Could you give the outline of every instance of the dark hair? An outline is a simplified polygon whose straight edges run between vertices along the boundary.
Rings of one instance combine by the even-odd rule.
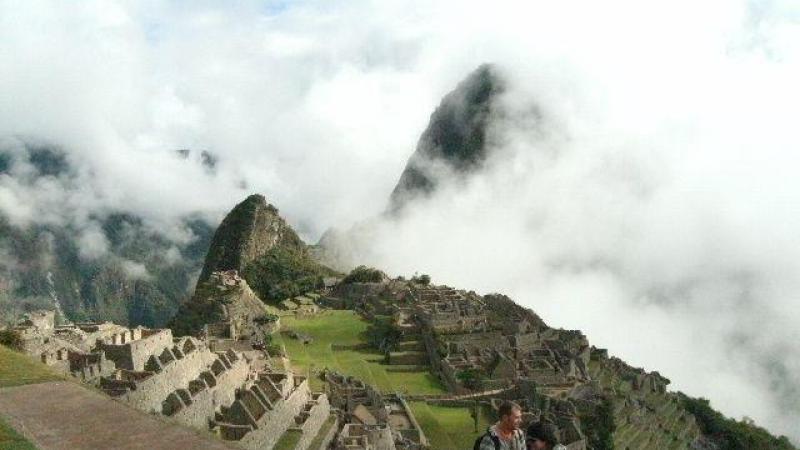
[[[552,446],[559,444],[560,442],[557,436],[558,429],[553,425],[549,423],[535,422],[528,427],[526,434],[526,440],[537,439],[543,441]]]
[[[514,409],[521,411],[521,407],[516,403],[511,401],[505,401],[500,404],[498,410],[498,414],[500,418],[512,414]]]

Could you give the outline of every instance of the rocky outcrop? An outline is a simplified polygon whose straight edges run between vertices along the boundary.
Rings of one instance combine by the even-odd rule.
[[[443,177],[455,174],[456,176],[470,173],[480,166],[487,157],[487,133],[494,102],[503,90],[503,83],[495,67],[485,64],[476,69],[451,92],[444,97],[440,105],[432,114],[427,128],[420,137],[415,153],[411,156],[390,198],[388,209],[389,213],[399,211],[409,201],[433,192]]]
[[[235,340],[246,337],[259,336],[259,330],[270,328],[267,323],[260,324],[256,322],[265,320],[268,316],[277,312],[275,308],[267,306],[256,295],[245,280],[239,277],[235,270],[224,272],[213,272],[208,280],[198,285],[192,298],[182,304],[170,325],[177,335],[202,335],[209,337]]]
[[[236,206],[224,219],[214,235],[197,285],[207,281],[212,272],[219,271],[236,270],[241,274],[247,265],[272,249],[280,246],[301,251],[305,250],[305,245],[292,228],[279,216],[277,208],[267,203],[263,195],[253,194]]]

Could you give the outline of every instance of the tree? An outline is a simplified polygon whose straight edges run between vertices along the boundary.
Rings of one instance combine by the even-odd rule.
[[[412,279],[412,283],[413,282],[424,285],[429,285],[431,282],[431,277],[427,274],[423,274],[419,275],[415,275]]]
[[[381,282],[386,276],[383,272],[377,269],[361,265],[352,270],[341,282],[344,284],[357,283],[374,283]]]
[[[462,383],[465,388],[475,391],[482,391],[486,380],[486,376],[481,372],[475,369],[470,368],[461,371],[457,373],[456,378]]]

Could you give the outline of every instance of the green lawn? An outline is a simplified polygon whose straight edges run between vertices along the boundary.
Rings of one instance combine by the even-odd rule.
[[[431,405],[421,401],[413,401],[409,404],[417,420],[428,438],[432,450],[467,449],[472,447],[476,438],[483,433],[491,425],[492,421],[486,408],[481,408],[481,412],[478,425],[478,431],[475,432],[474,420],[471,414],[471,408],[463,407],[450,407]]]
[[[386,370],[396,366],[385,365],[381,354],[367,350],[332,350],[332,344],[345,345],[364,344],[362,335],[370,324],[352,311],[326,310],[316,316],[308,318],[281,317],[282,329],[292,329],[309,335],[314,339],[312,344],[303,344],[298,341],[279,334],[275,335],[276,342],[284,345],[294,368],[300,373],[307,373],[309,369],[317,370],[327,368],[349,375],[355,376],[385,392],[396,392],[416,394],[435,394],[446,393],[446,389],[429,371],[411,372],[391,372]],[[316,380],[312,379],[312,387],[319,389],[322,385]]]
[[[26,355],[11,350],[0,345],[0,387],[5,387],[36,383],[63,379],[64,378],[56,374],[45,365]]]
[[[36,447],[33,445],[9,426],[0,418],[0,450],[36,450]]]

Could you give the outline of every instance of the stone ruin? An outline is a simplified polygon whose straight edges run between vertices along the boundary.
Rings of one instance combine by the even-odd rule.
[[[343,426],[336,443],[336,450],[371,450],[376,449],[395,450],[419,450],[428,448],[429,444],[423,431],[405,400],[397,395],[383,395],[371,386],[356,378],[329,371],[322,373],[328,387],[331,405],[340,417]]]
[[[199,336],[174,337],[170,329],[130,328],[110,323],[85,323],[56,326],[54,311],[40,311],[29,314],[11,329],[21,337],[23,350],[66,375],[72,375],[95,385],[111,397],[142,411],[165,416],[171,420],[196,429],[210,432],[241,447],[251,449],[272,449],[287,432],[299,436],[293,450],[307,450],[332,414],[326,393],[311,392],[307,378],[296,375],[282,364],[274,364],[269,355],[258,347],[258,337],[276,330],[279,324],[277,320],[259,323],[257,319],[271,312],[255,295],[235,271],[213,272],[206,287],[220,297],[222,320],[205,326]],[[321,437],[324,448],[333,438],[333,432]]]
[[[222,438],[226,440],[237,441],[242,447],[254,449],[272,448],[285,433],[290,431],[301,433],[301,438],[295,449],[304,449],[308,447],[330,415],[330,406],[326,393],[311,393],[307,378],[294,375],[289,371],[285,373],[273,372],[259,373],[256,378],[237,394],[235,401],[228,406],[223,406],[216,415],[214,422]]]
[[[607,352],[590,346],[586,337],[580,331],[549,328],[535,313],[518,305],[505,295],[493,294],[483,296],[445,286],[428,285],[400,279],[378,283],[357,283],[333,289],[322,301],[332,307],[356,309],[369,319],[379,314],[392,316],[394,327],[408,344],[421,341],[431,369],[455,396],[448,399],[435,400],[461,407],[467,398],[496,405],[502,399],[514,400],[522,404],[528,420],[542,420],[553,423],[558,429],[560,438],[569,450],[585,450],[588,444],[581,430],[580,417],[591,417],[605,398],[618,398],[615,390],[601,389],[590,373],[589,363],[599,364],[629,386],[632,392],[664,396],[669,381],[656,372],[648,373],[641,369],[632,368],[616,358],[608,358]],[[369,448],[366,443],[378,442],[385,433],[379,420],[350,420],[349,433],[342,433],[340,440],[347,437],[352,448]],[[371,417],[363,410],[372,411],[367,400],[374,402],[369,390],[359,388],[361,409],[346,405],[354,416]],[[466,371],[480,378],[476,385],[467,386],[463,375]],[[333,401],[335,407],[344,407]],[[348,448],[340,441],[341,448]]]
[[[230,341],[229,346],[234,342],[242,340],[259,340],[264,333],[268,334],[278,329],[280,325],[279,319],[272,321],[264,321],[260,319],[277,312],[266,305],[256,296],[245,280],[241,278],[235,269],[222,272],[213,272],[203,286],[205,295],[211,295],[220,310],[221,321],[205,324],[202,335],[207,339],[212,339],[220,343],[226,340]]]

